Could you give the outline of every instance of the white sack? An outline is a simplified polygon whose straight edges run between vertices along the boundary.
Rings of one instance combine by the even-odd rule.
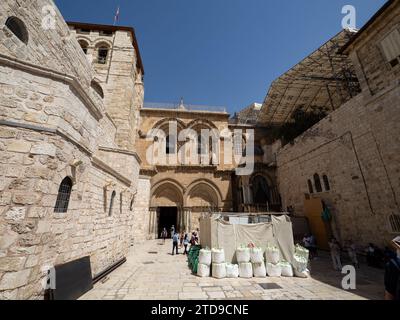
[[[252,278],[253,276],[252,264],[248,262],[246,263],[240,263],[239,266],[239,276],[242,278]]]
[[[203,264],[198,263],[197,275],[200,277],[210,277],[210,266]]]
[[[225,263],[225,257],[224,250],[222,249],[212,249],[212,263],[220,264]]]
[[[211,263],[212,255],[210,250],[202,249],[199,254],[199,263],[202,264],[209,266],[211,265]]]
[[[269,263],[274,264],[278,264],[280,260],[280,256],[279,249],[275,248],[267,248],[265,252],[266,260]]]
[[[293,261],[293,265],[294,269],[301,273],[308,269],[308,261],[305,257],[301,256],[299,256],[296,254],[295,253]]]
[[[250,254],[251,262],[254,263],[260,263],[264,262],[263,252],[261,248],[251,248],[250,250]]]
[[[227,275],[226,268],[226,263],[213,263],[212,266],[212,277],[219,279],[226,278],[226,273]]]
[[[266,277],[266,270],[265,263],[263,262],[259,263],[253,263],[252,268],[253,266],[253,273],[254,277],[262,278]]]
[[[236,259],[238,263],[246,263],[250,262],[251,257],[250,254],[250,249],[248,248],[237,248],[236,253]]]
[[[284,263],[280,263],[281,268],[282,270],[281,275],[284,277],[293,277],[293,269],[290,263],[286,262]]]
[[[282,272],[282,269],[280,265],[278,264],[267,263],[267,265],[266,267],[268,276],[273,277],[280,277]]]
[[[239,275],[239,266],[236,264],[226,264],[226,277],[229,278],[237,278]]]

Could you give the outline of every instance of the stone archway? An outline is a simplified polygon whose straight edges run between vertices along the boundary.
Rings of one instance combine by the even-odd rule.
[[[220,201],[218,193],[215,189],[215,187],[210,184],[206,182],[198,182],[189,189],[187,193],[186,204],[187,207],[207,207],[218,208],[220,205]]]
[[[189,230],[195,229],[199,227],[199,219],[203,213],[211,211],[215,212],[219,210],[222,206],[222,198],[221,194],[219,190],[212,182],[204,180],[199,180],[192,183],[188,188],[185,194],[185,217],[186,225]]]
[[[176,231],[185,227],[182,222],[183,210],[183,188],[178,182],[171,180],[165,180],[154,185],[151,192],[150,211],[149,233],[156,238],[160,236],[163,227],[166,227],[168,232],[173,225]]]
[[[271,202],[270,201],[270,184],[268,180],[265,176],[260,174],[255,174],[251,179],[251,184],[253,199],[253,203],[257,205],[266,205]]]

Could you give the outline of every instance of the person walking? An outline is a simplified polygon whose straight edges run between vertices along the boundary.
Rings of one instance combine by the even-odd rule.
[[[338,271],[341,271],[342,269],[341,259],[340,255],[341,251],[340,246],[338,242],[335,238],[332,238],[329,244],[331,252],[331,256],[333,265],[333,268]]]
[[[358,261],[356,247],[352,240],[348,240],[347,242],[346,240],[346,247],[348,254],[349,257],[354,267],[359,268],[359,263]]]
[[[163,239],[163,243],[164,245],[167,237],[168,237],[168,233],[166,228],[163,228],[163,230],[161,234],[161,238]]]
[[[173,240],[172,256],[173,254],[174,256],[174,252],[176,249],[176,253],[177,255],[179,254],[178,250],[179,240],[179,234],[177,233],[175,233],[172,238]]]
[[[184,239],[185,235],[186,234],[182,231],[180,235],[180,248],[184,247],[183,246]]]
[[[171,237],[172,239],[175,233],[175,229],[174,225],[172,225],[170,230],[171,234]]]
[[[183,242],[184,248],[184,253],[182,254],[187,255],[188,253],[187,249],[189,242],[189,237],[187,233],[185,233]]]

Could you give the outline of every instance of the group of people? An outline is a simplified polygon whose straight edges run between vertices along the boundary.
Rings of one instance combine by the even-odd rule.
[[[171,237],[173,242],[172,255],[179,254],[179,248],[184,248],[184,250],[183,254],[186,255],[188,254],[188,249],[189,243],[192,247],[194,245],[198,245],[199,243],[199,230],[193,231],[189,239],[189,233],[182,231],[183,232],[178,232],[175,230],[175,226],[173,225],[170,230]],[[168,237],[168,233],[166,228],[164,228],[161,234],[161,238],[163,239],[163,243],[166,243],[165,242]]]
[[[357,250],[356,246],[352,240],[346,240],[344,244],[344,248],[342,248],[340,244],[335,237],[332,237],[330,241],[329,242],[330,251],[333,265],[333,268],[338,271],[342,271],[342,264],[341,255],[342,249],[347,252],[347,253],[352,265],[357,268],[359,268],[359,263],[357,255]]]

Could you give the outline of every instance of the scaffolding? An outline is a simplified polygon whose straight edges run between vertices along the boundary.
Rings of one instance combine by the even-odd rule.
[[[360,92],[360,86],[353,66],[350,59],[345,55],[338,52],[352,37],[356,32],[353,30],[342,30],[342,31],[273,82],[264,101],[261,111],[258,115],[257,122],[259,125],[268,126],[281,125],[291,120],[293,113],[297,110],[302,110],[305,112],[315,111],[329,113],[338,108]]]

